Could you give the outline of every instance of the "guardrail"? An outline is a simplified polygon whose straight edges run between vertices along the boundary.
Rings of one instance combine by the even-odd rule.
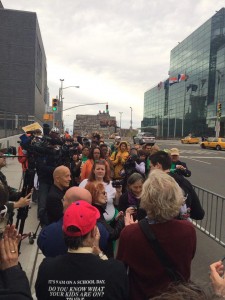
[[[0,138],[4,138],[12,136],[23,133],[22,127],[23,127],[34,122],[34,116],[26,114],[17,113],[13,112],[9,112],[4,110],[0,110]]]
[[[202,206],[205,211],[205,215],[203,220],[199,221],[193,220],[193,224],[204,233],[211,238],[221,245],[225,247],[225,197],[214,193],[197,186],[193,185],[194,188],[200,200]]]

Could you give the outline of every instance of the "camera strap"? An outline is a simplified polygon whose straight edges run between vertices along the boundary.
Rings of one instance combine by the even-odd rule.
[[[167,254],[161,246],[155,235],[151,229],[151,226],[149,226],[148,220],[145,218],[138,222],[142,231],[147,239],[150,243],[152,248],[157,256],[161,262],[168,275],[172,282],[176,282],[176,283],[180,282],[184,282],[186,281],[182,275],[176,270],[174,265],[171,261]]]
[[[4,206],[0,207],[0,218],[3,218],[7,215],[8,209],[6,205],[2,205]]]

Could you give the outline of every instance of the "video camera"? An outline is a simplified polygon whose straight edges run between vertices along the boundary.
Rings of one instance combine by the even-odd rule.
[[[116,179],[112,181],[112,185],[115,189],[116,188],[123,186],[124,180],[122,179]]]
[[[72,157],[74,154],[78,154],[78,149],[79,143],[72,140],[70,145],[65,143],[61,146],[61,150],[62,156],[64,156],[72,158]],[[69,141],[67,140],[66,140],[67,142]]]
[[[10,147],[2,149],[0,149],[0,153],[1,153],[2,153],[4,157],[11,156],[16,156],[17,152],[16,147],[12,146],[10,146]],[[0,158],[1,157],[3,156],[0,154]]]

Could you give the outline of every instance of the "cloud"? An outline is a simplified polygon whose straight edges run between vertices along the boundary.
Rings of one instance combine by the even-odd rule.
[[[172,49],[214,14],[216,9],[219,10],[224,4],[223,0],[214,1],[208,0],[184,0],[180,2],[173,0],[134,0],[125,1],[117,0],[64,0],[38,0],[2,0],[4,7],[32,11],[37,13],[47,58],[48,70],[48,83],[51,96],[57,94],[60,83],[59,78],[65,78],[64,86],[80,85],[80,90],[74,89],[65,90],[65,105],[70,105],[70,102],[77,103],[102,102],[109,101],[111,115],[116,115],[119,121],[119,111],[123,111],[123,120],[124,126],[129,127],[130,123],[130,106],[133,107],[134,126],[139,127],[143,116],[143,108],[144,92],[168,76],[170,55]],[[85,113],[96,113],[102,106],[86,107]],[[75,110],[84,112],[84,108]]]

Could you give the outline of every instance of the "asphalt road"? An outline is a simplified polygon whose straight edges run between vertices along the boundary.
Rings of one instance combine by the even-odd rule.
[[[161,141],[161,140],[157,142],[161,150],[166,149],[170,149],[175,147],[180,150],[180,160],[186,162],[187,166],[191,170],[192,174],[190,178],[187,179],[193,184],[220,195],[225,197],[225,186],[224,182],[225,174],[225,151],[219,151],[208,149],[201,149],[199,144],[187,145],[189,144],[183,144],[179,141],[170,140],[166,141]]]

